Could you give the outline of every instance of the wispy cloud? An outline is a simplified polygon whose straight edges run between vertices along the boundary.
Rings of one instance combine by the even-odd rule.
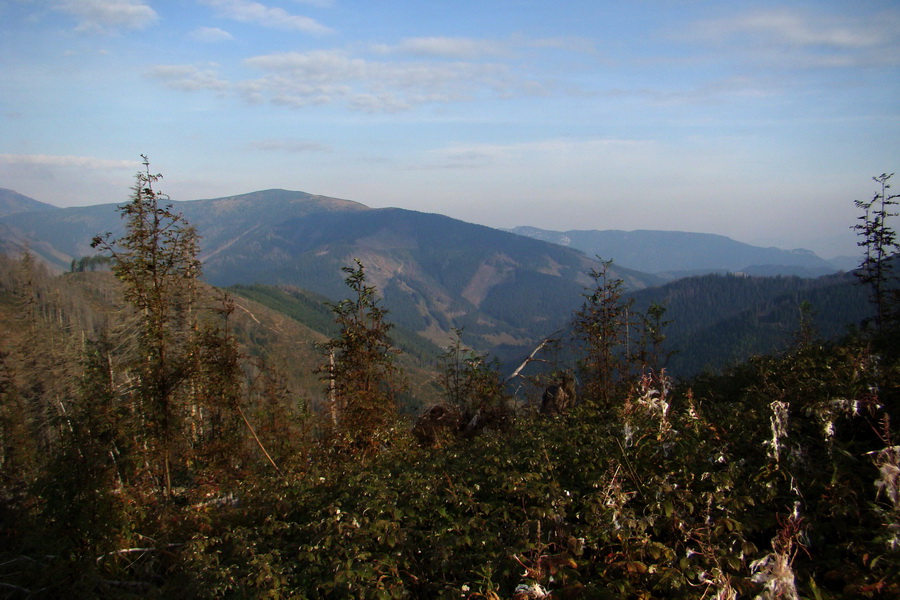
[[[92,157],[65,155],[21,154],[0,154],[0,164],[26,166],[65,167],[94,170],[125,169],[132,169],[140,166],[140,162],[136,160],[114,160]]]
[[[788,68],[831,67],[851,67],[878,64],[900,64],[900,11],[883,12],[877,19],[851,18],[820,12],[784,9],[748,12],[725,18],[698,21],[680,37],[695,41],[707,42],[726,45],[733,50],[746,53],[746,60],[761,60],[771,65]]]
[[[199,0],[203,4],[215,8],[220,15],[240,22],[251,23],[269,28],[292,31],[299,31],[312,34],[319,34],[332,33],[332,29],[309,17],[291,14],[279,7],[269,7],[257,2],[249,0]]]
[[[146,73],[149,78],[160,81],[167,88],[183,91],[200,91],[205,90],[210,91],[223,92],[227,90],[230,84],[225,80],[221,79],[215,69],[217,65],[213,64],[204,67],[193,65],[159,65],[149,68]]]
[[[211,27],[199,27],[191,32],[191,38],[201,42],[213,43],[225,41],[230,41],[235,38],[228,32],[219,28]]]
[[[329,152],[332,149],[328,146],[320,143],[296,139],[264,139],[250,142],[249,147],[254,150],[279,152],[294,153],[300,154],[305,153]]]
[[[375,47],[375,51],[386,54],[404,54],[421,57],[438,57],[470,60],[490,56],[499,56],[509,54],[508,45],[495,41],[453,37],[418,37],[405,39],[393,46],[379,45]]]
[[[304,52],[288,52],[257,56],[245,60],[245,65],[265,73],[262,77],[240,83],[240,87],[249,99],[259,101],[267,99],[276,104],[298,107],[314,104],[342,102],[355,109],[372,112],[392,112],[409,109],[425,103],[467,101],[484,94],[501,96],[535,92],[540,85],[517,76],[508,65],[497,63],[405,61],[396,62],[373,61],[353,56],[342,50]]]
[[[328,8],[334,5],[334,0],[294,0],[294,2],[301,4],[305,4],[319,8]]]
[[[686,84],[679,88],[671,87],[611,88],[595,95],[599,97],[615,100],[631,99],[657,106],[706,106],[743,99],[760,99],[780,96],[791,90],[792,82],[763,75],[735,75],[733,76]]]
[[[540,54],[542,62],[562,60],[557,53],[595,53],[594,46],[588,41],[577,38],[530,38],[520,35],[513,35],[501,40],[481,39],[465,37],[423,37],[407,38],[393,44],[312,50],[303,52],[287,51],[248,57],[228,71],[238,72],[241,67],[257,71],[259,77],[227,80],[219,77],[217,69],[184,65],[164,65],[152,68],[146,74],[170,88],[188,91],[212,90],[222,92],[230,89],[252,104],[271,104],[282,107],[297,108],[320,105],[340,105],[355,111],[374,113],[390,113],[406,111],[428,104],[467,102],[485,98],[506,98],[549,95],[552,90],[567,92],[557,81],[558,72],[546,66],[536,67],[533,54]],[[241,0],[199,0],[220,9],[261,5]],[[203,31],[211,38],[220,37],[219,30]]]
[[[111,33],[120,29],[142,29],[155,24],[158,20],[158,14],[147,4],[139,0],[57,0],[54,5],[56,9],[71,15],[79,20],[77,31],[92,33]]]
[[[395,45],[377,44],[372,49],[379,54],[398,54],[419,57],[470,60],[499,57],[509,58],[527,49],[553,49],[586,54],[596,52],[593,43],[586,39],[574,37],[558,38],[530,38],[520,35],[514,35],[501,40],[460,37],[423,37],[405,38]]]
[[[718,36],[742,33],[761,36],[772,42],[801,46],[825,46],[849,48],[872,46],[883,42],[887,33],[869,25],[865,26],[848,22],[845,18],[838,19],[823,15],[808,15],[795,11],[783,9],[750,13],[716,21],[709,21],[705,24]]]

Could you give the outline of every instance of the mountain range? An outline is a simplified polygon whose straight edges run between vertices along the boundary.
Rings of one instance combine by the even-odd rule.
[[[739,242],[721,235],[675,231],[643,230],[628,231],[614,230],[572,230],[563,232],[547,230],[526,226],[521,226],[508,230],[514,233],[580,250],[590,256],[596,256],[636,270],[651,273],[669,280],[708,273],[739,272],[754,275],[795,275],[803,277],[816,277],[841,270],[845,263],[834,264],[805,249],[785,250],[773,247],[765,248]]]
[[[774,304],[789,306],[808,291],[831,286],[817,283],[765,283],[769,278],[753,277],[755,294],[723,300],[730,310],[714,309],[721,291],[705,292],[701,316],[678,303],[700,289],[734,288],[734,281],[696,280],[659,287],[681,275],[737,271],[747,274],[802,274],[806,277],[836,270],[810,251],[754,247],[716,235],[657,231],[606,231],[556,232],[524,227],[503,231],[439,215],[395,208],[374,209],[353,201],[284,190],[268,190],[222,198],[171,202],[200,233],[204,278],[215,286],[235,286],[236,292],[285,307],[285,299],[303,290],[334,301],[347,296],[341,268],[362,261],[369,282],[377,287],[395,323],[437,345],[447,344],[454,329],[462,330],[465,343],[501,359],[505,366],[512,364],[550,333],[561,330],[583,302],[591,271],[600,266],[595,256],[615,260],[611,276],[620,279],[641,304],[652,302],[671,304],[683,331],[676,329],[673,343],[689,338],[710,349],[710,364],[715,363],[721,322],[752,329]],[[82,257],[96,254],[89,244],[94,236],[109,231],[114,238],[124,231],[116,204],[60,208],[0,189],[0,252],[14,253],[26,247],[62,272]],[[840,310],[827,313],[841,327],[857,320],[857,307],[843,315]],[[757,345],[744,343],[745,348],[772,347],[771,335]],[[684,371],[696,370],[697,364],[684,364]],[[835,286],[850,285],[842,279]]]
[[[283,190],[269,190],[231,197],[171,203],[200,233],[205,280],[214,285],[257,284],[299,287],[335,300],[347,295],[341,268],[361,259],[368,278],[381,292],[393,320],[434,342],[446,343],[452,329],[463,329],[466,342],[477,348],[515,354],[527,348],[548,332],[560,327],[581,301],[581,295],[596,262],[579,251],[439,215],[392,208],[373,209],[356,202]],[[24,210],[12,210],[0,219],[0,237],[7,246],[26,247],[62,271],[68,269],[74,259],[95,253],[89,245],[93,236],[110,231],[113,237],[122,234],[122,222],[114,204],[34,211],[31,203],[23,203]],[[634,290],[662,282],[658,277],[621,268],[616,273]]]

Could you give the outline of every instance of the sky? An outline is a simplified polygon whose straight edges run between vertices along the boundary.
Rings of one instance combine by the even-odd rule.
[[[895,0],[817,1],[587,0],[406,0],[0,0],[0,186],[61,207],[126,202],[143,154],[164,178],[159,187],[174,200],[217,198],[276,187],[353,200],[372,207],[392,206],[441,214],[493,227],[533,226],[545,229],[656,229],[716,233],[756,245],[811,249],[825,258],[856,253],[854,200],[869,200],[878,191],[871,177],[900,170],[900,4]]]

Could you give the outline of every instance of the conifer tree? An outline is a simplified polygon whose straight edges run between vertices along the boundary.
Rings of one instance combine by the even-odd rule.
[[[145,437],[138,446],[147,448],[146,461],[150,466],[149,473],[168,498],[172,495],[172,462],[184,407],[182,386],[195,363],[190,359],[192,337],[196,328],[195,297],[200,270],[197,233],[180,214],[173,212],[171,204],[162,204],[168,198],[153,188],[162,175],[150,173],[148,158],[142,155],[144,170],[137,173],[131,202],[120,207],[121,216],[125,221],[126,233],[116,240],[109,233],[94,238],[91,246],[107,253],[113,259],[113,272],[124,285],[124,299],[136,310],[138,334],[135,340],[137,381],[134,396],[133,415],[142,421],[140,429]]]
[[[864,256],[856,274],[861,283],[871,287],[871,299],[876,308],[875,323],[878,331],[896,320],[894,294],[890,287],[890,282],[895,279],[892,259],[900,248],[894,229],[889,224],[889,220],[898,215],[893,207],[897,205],[900,194],[889,194],[891,174],[884,173],[871,179],[877,184],[878,188],[871,201],[855,201],[855,206],[863,211],[858,224],[852,227],[862,239],[856,244],[864,249]]]
[[[583,396],[595,399],[605,404],[610,402],[619,382],[627,370],[627,338],[629,303],[623,299],[623,280],[611,277],[610,268],[612,261],[601,261],[600,269],[592,269],[590,276],[595,284],[583,294],[585,301],[575,316],[575,331],[583,343],[585,355],[580,366],[583,373],[586,392]]]
[[[503,413],[506,409],[507,396],[504,389],[504,383],[497,363],[488,360],[487,355],[479,353],[463,344],[462,339],[462,330],[454,328],[452,341],[440,357],[442,368],[439,380],[444,391],[444,395],[449,405],[458,409],[467,422],[477,414],[492,412]]]
[[[402,375],[395,363],[396,351],[389,335],[393,325],[385,320],[388,311],[379,304],[376,287],[367,284],[363,264],[356,258],[356,267],[342,267],[342,271],[347,274],[345,281],[352,292],[352,297],[327,306],[332,310],[339,332],[337,337],[321,345],[321,349],[328,358],[328,363],[318,369],[327,384],[330,397],[333,425],[336,429],[338,445],[350,450],[371,453],[383,442],[383,436],[396,414],[395,394],[405,386]]]
[[[663,348],[666,338],[665,329],[673,321],[665,319],[666,307],[657,303],[651,303],[644,314],[636,314],[636,323],[639,329],[639,337],[637,349],[630,358],[633,363],[642,371],[653,370],[659,371],[665,368],[668,360],[674,352],[664,352]]]

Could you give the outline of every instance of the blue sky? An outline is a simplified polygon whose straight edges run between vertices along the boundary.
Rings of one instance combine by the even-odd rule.
[[[60,206],[126,201],[142,153],[165,178],[161,187],[176,201],[217,197],[271,188],[285,188],[355,200],[374,207],[393,206],[443,214],[495,227],[529,225],[550,229],[663,229],[718,233],[753,244],[810,248],[825,257],[854,252],[855,199],[869,199],[875,191],[871,176],[900,169],[900,5],[894,0],[784,2],[658,1],[531,1],[167,0],[0,0],[0,186]]]

